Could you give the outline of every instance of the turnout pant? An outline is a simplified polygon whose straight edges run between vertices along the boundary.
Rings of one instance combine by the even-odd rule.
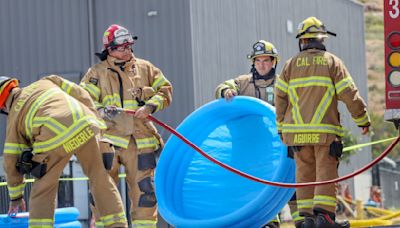
[[[116,148],[115,158],[114,156],[113,165],[110,174],[117,184],[119,180],[118,175],[121,164],[125,167],[126,179],[129,189],[128,193],[131,203],[130,212],[132,223],[132,227],[156,227],[157,219],[157,207],[154,189],[153,178],[154,180],[155,158],[154,149],[147,148],[138,150],[134,138],[131,138],[127,149],[120,148]]]
[[[89,185],[92,193],[102,221],[105,227],[127,227],[127,222],[122,202],[117,188],[110,176],[104,167],[98,141],[96,135],[88,140],[85,144],[79,146],[74,152],[78,159],[84,172],[89,178]],[[39,179],[35,180],[32,189],[30,197],[30,214],[29,227],[53,227],[53,222],[54,212],[56,205],[56,197],[58,189],[59,178],[64,168],[68,163],[73,154],[65,152],[64,148],[59,148],[52,151],[34,155],[33,160],[37,162],[45,162],[47,165],[47,171],[45,175]]]
[[[338,160],[336,156],[330,154],[330,145],[312,145],[310,146],[301,146],[298,152],[295,153],[296,169],[296,179],[297,183],[331,180],[338,177]],[[313,208],[319,208],[335,213],[336,203],[336,191],[335,184],[327,184],[313,187],[304,187],[296,189],[297,201],[297,206],[301,215],[309,214],[313,214]]]
[[[304,217],[300,216],[299,213],[297,205],[296,191],[288,203],[289,209],[290,207],[290,211],[292,218],[292,220],[296,223],[304,220]]]

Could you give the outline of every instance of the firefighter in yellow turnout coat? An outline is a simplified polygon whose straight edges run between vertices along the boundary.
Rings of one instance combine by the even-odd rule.
[[[72,155],[75,154],[80,162],[84,172],[89,178],[90,189],[93,193],[95,202],[97,203],[102,221],[108,227],[127,227],[127,223],[122,202],[116,187],[103,165],[100,149],[99,140],[100,129],[105,128],[105,124],[101,120],[97,119],[95,107],[88,93],[77,85],[54,75],[44,78],[24,88],[18,88],[18,80],[0,76],[0,107],[4,113],[8,113],[8,121],[4,152],[4,167],[6,174],[10,200],[11,198],[9,214],[18,212],[19,207],[25,210],[23,174],[30,173],[36,177],[30,196],[30,210],[29,227],[52,228],[54,223],[54,212],[59,178]]]
[[[148,61],[134,57],[132,50],[133,41],[138,38],[132,36],[127,29],[118,25],[111,25],[106,31],[103,38],[104,50],[99,56],[102,61],[90,68],[82,80],[81,86],[89,92],[95,102],[100,113],[104,116],[108,126],[104,136],[113,142],[116,149],[113,165],[110,173],[116,182],[118,181],[118,172],[120,165],[124,165],[127,176],[126,180],[129,187],[129,195],[131,202],[131,218],[133,227],[156,227],[157,217],[157,207],[153,183],[154,169],[156,165],[155,152],[161,148],[163,143],[153,123],[145,119],[149,114],[160,111],[169,106],[172,99],[172,87],[161,71]],[[135,116],[122,113],[114,116],[104,114],[105,106],[115,106],[137,111]]]
[[[228,80],[217,86],[215,95],[217,99],[223,97],[228,100],[237,95],[249,96],[261,99],[274,106],[274,86],[276,78],[275,68],[279,60],[279,57],[276,49],[272,43],[262,40],[260,40],[253,45],[253,53],[247,57],[253,62],[250,74],[242,75],[238,76],[237,78]]]
[[[222,97],[228,100],[237,95],[254,97],[262,100],[274,106],[274,96],[275,82],[277,77],[276,70],[277,63],[279,62],[279,56],[277,50],[273,44],[264,40],[259,40],[253,46],[253,52],[248,57],[253,63],[250,74],[241,75],[234,79],[231,79],[224,82],[217,86],[215,95],[217,99]],[[295,193],[289,203],[289,205],[293,220],[295,223],[296,227],[301,227],[303,219],[299,214],[296,203],[296,197]],[[265,227],[279,227],[279,222],[278,218],[269,222]]]
[[[370,122],[365,103],[361,97],[347,69],[340,59],[327,51],[323,43],[328,34],[336,35],[326,30],[322,22],[314,17],[310,17],[300,23],[298,33],[300,53],[287,61],[277,82],[275,100],[278,130],[283,138],[284,143],[291,147],[295,151],[296,169],[296,179],[297,183],[330,180],[338,177],[338,160],[342,153],[342,147],[341,138],[344,133],[340,122],[338,108],[338,100],[344,102],[356,124],[362,128],[362,133],[367,134]],[[313,187],[297,188],[297,202],[301,216],[306,216],[304,227],[318,227],[322,228],[337,227],[349,227],[348,223],[335,223],[336,192],[334,183]]]

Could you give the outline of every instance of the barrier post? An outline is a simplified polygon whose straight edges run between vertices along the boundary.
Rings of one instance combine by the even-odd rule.
[[[357,220],[361,220],[364,219],[364,211],[363,204],[361,200],[356,200],[356,218]]]

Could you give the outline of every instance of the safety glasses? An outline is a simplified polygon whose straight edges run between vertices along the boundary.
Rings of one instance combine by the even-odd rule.
[[[134,44],[134,40],[138,39],[136,38],[138,37],[133,37],[132,35],[128,33],[129,34],[122,35],[115,37],[113,43],[115,46],[119,46],[125,44]]]
[[[128,44],[123,44],[118,46],[112,47],[111,48],[112,51],[116,51],[123,52],[127,50],[132,50],[132,48],[133,44],[126,43]]]

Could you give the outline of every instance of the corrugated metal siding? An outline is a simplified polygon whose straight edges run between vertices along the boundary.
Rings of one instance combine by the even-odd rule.
[[[196,107],[201,105],[214,98],[214,90],[217,84],[223,80],[229,78],[242,72],[248,72],[248,66],[249,62],[246,57],[249,52],[248,46],[256,39],[255,28],[254,26],[256,19],[253,14],[255,6],[252,1],[228,0],[201,0],[203,1],[192,0],[190,8],[191,8],[193,57],[193,69],[194,87],[196,96],[194,101]]]
[[[1,1],[0,13],[1,17],[0,24],[3,36],[1,44],[1,60],[0,64],[1,74],[15,75],[21,80],[23,86],[38,79],[39,75],[43,75],[49,73],[60,73],[81,71],[84,68],[88,67],[88,33],[87,20],[86,16],[87,12],[87,5],[85,1],[75,0],[66,1],[56,0],[24,1],[25,0],[6,1]]]
[[[88,36],[87,9],[87,1],[75,0],[64,1],[60,0],[43,0],[35,1],[13,0],[0,0],[0,28],[2,32],[2,36],[0,44],[0,75],[12,75],[20,79],[23,86],[35,81],[41,76],[54,73],[61,74],[79,75],[83,73],[85,69],[89,67]],[[5,118],[1,116],[0,121],[0,145],[3,149]]]

